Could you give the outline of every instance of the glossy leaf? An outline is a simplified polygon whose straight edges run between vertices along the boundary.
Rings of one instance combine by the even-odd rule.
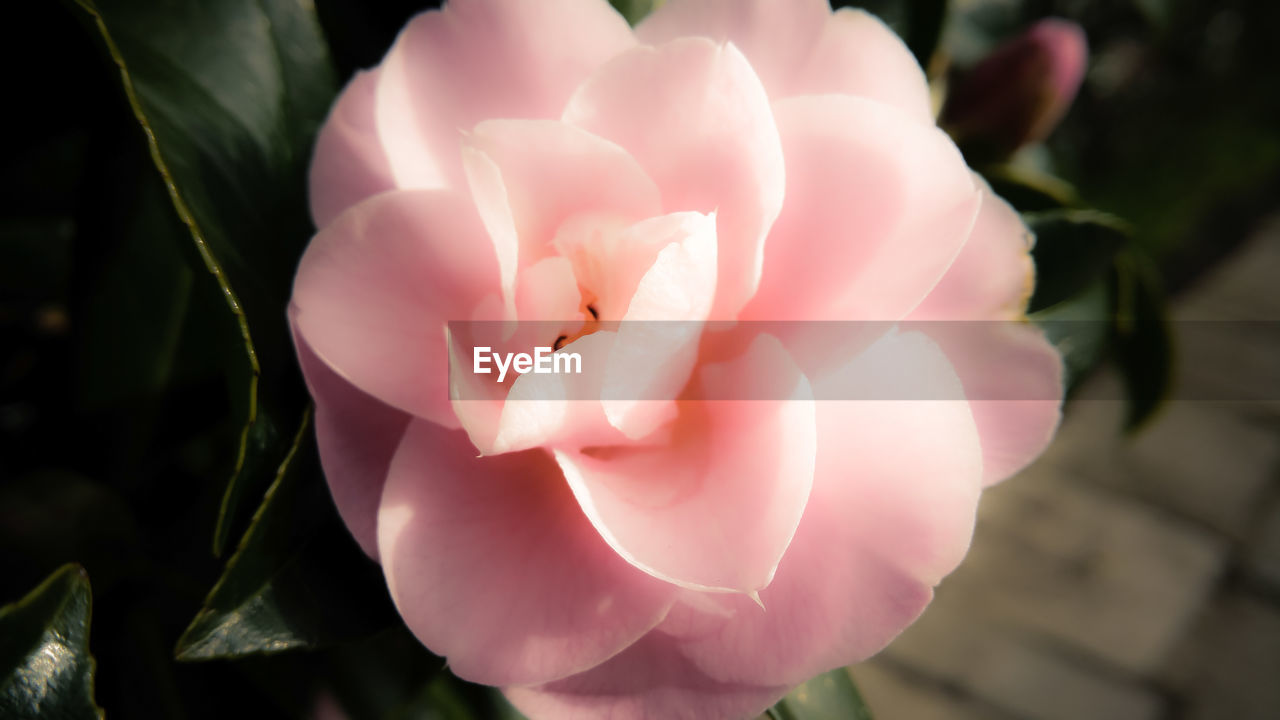
[[[992,191],[1007,201],[1016,209],[1023,213],[1040,212],[1065,209],[1075,206],[1078,200],[1075,189],[1065,181],[1050,175],[1010,165],[985,166],[980,171],[991,187]]]
[[[1173,343],[1163,296],[1156,272],[1146,260],[1134,254],[1126,253],[1117,258],[1114,273],[1115,317],[1111,338],[1113,356],[1124,380],[1128,399],[1126,428],[1131,431],[1138,428],[1153,415],[1170,391],[1173,373]]]
[[[769,711],[769,715],[778,720],[872,720],[872,715],[846,668],[840,668],[813,678],[795,689]]]
[[[1116,253],[1128,242],[1129,234],[1123,223],[1112,216],[1100,212],[1079,210],[1064,210],[1025,215],[1024,219],[1036,237],[1033,254],[1036,270],[1036,288],[1029,304],[1029,312],[1036,312],[1072,298],[1107,276]]]
[[[1067,300],[1029,315],[1030,320],[1038,325],[1045,333],[1046,337],[1062,356],[1065,370],[1065,385],[1069,392],[1103,360],[1107,353],[1112,316],[1112,293],[1106,278],[1099,280],[1083,292]]]
[[[214,538],[215,552],[220,552],[245,512],[245,499],[255,497],[271,479],[266,469],[280,462],[286,439],[271,433],[272,416],[290,416],[301,406],[304,397],[293,360],[284,313],[296,261],[312,231],[305,202],[305,173],[312,142],[337,88],[328,54],[312,5],[291,0],[176,0],[160,6],[141,0],[74,0],[94,25],[119,73],[124,92],[147,141],[152,160],[168,188],[170,200],[239,325],[244,351],[240,369],[232,369],[236,409],[244,423],[240,450]]]
[[[92,600],[88,578],[82,567],[66,564],[20,601],[0,609],[0,716],[9,720],[56,718],[67,720],[102,719],[103,711],[95,705],[93,689],[94,663],[88,647]]]
[[[179,660],[192,661],[275,653],[287,650],[322,647],[332,643],[362,637],[390,624],[395,616],[379,569],[362,553],[343,528],[320,477],[309,409],[293,438],[292,445],[236,551],[206,601],[179,640],[174,653]]]

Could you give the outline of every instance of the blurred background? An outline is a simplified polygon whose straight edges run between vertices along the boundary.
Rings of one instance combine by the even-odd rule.
[[[992,40],[1013,35],[1044,15],[1068,18],[1084,26],[1090,47],[1088,69],[1076,101],[1043,147],[1023,151],[1013,164],[1045,168],[1072,184],[1086,203],[1132,222],[1134,243],[1156,270],[1167,295],[1172,347],[1170,401],[1129,432],[1117,363],[1105,364],[1075,388],[1063,428],[1049,453],[1022,474],[984,495],[972,551],[960,569],[943,583],[926,615],[878,657],[851,670],[870,705],[882,717],[914,720],[988,718],[1064,719],[1262,719],[1280,717],[1280,459],[1280,226],[1280,87],[1268,29],[1280,27],[1280,7],[1264,2],[964,0],[956,2],[940,46],[956,66],[971,66],[992,51]]]
[[[0,35],[7,84],[5,148],[0,155],[0,604],[18,601],[66,562],[82,565],[92,586],[91,650],[97,661],[95,697],[111,718],[311,717],[342,710],[349,718],[496,717],[508,711],[489,691],[455,680],[398,625],[378,572],[344,533],[316,469],[302,390],[282,321],[294,264],[309,236],[304,176],[312,136],[335,92],[356,69],[376,64],[408,17],[430,4],[400,0],[315,0],[314,15],[305,2],[32,2],[10,10]],[[1042,461],[985,496],[973,550],[921,620],[880,656],[850,671],[881,719],[1116,720],[1268,719],[1280,717],[1280,256],[1280,77],[1274,45],[1280,6],[1266,0],[883,0],[860,3],[885,18],[921,56],[941,98],[970,82],[974,66],[1048,16],[1078,22],[1088,40],[1088,62],[1075,100],[1045,142],[1010,141],[1005,153],[963,145],[1000,191],[1029,213],[1096,208],[1125,239],[1072,297],[1051,305],[1107,325],[1111,349],[1079,362],[1063,432]],[[285,37],[279,84],[264,71],[247,7]],[[0,643],[0,676],[17,660],[17,624]],[[629,14],[643,13],[646,3],[617,2]]]

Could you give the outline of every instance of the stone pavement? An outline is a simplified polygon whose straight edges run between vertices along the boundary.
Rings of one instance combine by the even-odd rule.
[[[1113,376],[1094,377],[1073,404],[1054,446],[1032,467],[984,495],[972,549],[964,564],[938,588],[936,600],[920,620],[877,657],[851,670],[879,720],[1280,720],[1280,216],[1263,225],[1250,241],[1173,304],[1175,320],[1277,320],[1275,324],[1216,323],[1179,342],[1178,388],[1197,398],[1252,397],[1254,402],[1173,401],[1138,435],[1126,438],[1119,430],[1124,410]]]

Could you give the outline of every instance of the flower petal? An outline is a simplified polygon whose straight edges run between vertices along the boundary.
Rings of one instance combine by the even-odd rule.
[[[706,720],[712,718],[740,718],[755,717],[784,696],[790,687],[759,687],[719,682],[701,672],[682,656],[677,639],[652,631],[615,657],[584,673],[541,686],[504,688],[504,693],[519,710],[532,720],[565,720],[607,717],[611,720],[647,720],[653,718],[677,720]]]
[[[774,106],[787,160],[788,182],[786,204],[770,235],[760,289],[742,316],[758,320],[900,320],[932,290],[968,239],[980,199],[961,154],[941,130],[916,123],[892,107],[864,99],[842,96],[808,96],[781,101]]]
[[[689,36],[702,36],[719,43],[731,42],[739,48],[763,83],[771,98],[785,97],[794,78],[809,57],[830,15],[830,8],[825,0],[667,0],[636,27],[636,34],[645,43],[656,45]]]
[[[903,41],[877,17],[861,9],[844,8],[833,13],[823,0],[668,0],[636,27],[636,35],[644,42],[655,45],[688,36],[703,36],[718,42],[731,42],[743,52],[773,101],[800,95],[844,94],[858,96],[891,105],[927,125],[934,125],[928,82],[922,69]]]
[[[636,43],[626,21],[605,3],[592,0],[544,0],[535,3],[518,0],[451,0],[443,9],[419,14],[404,28],[384,60],[377,89],[377,127],[396,182],[402,188],[459,187],[462,176],[458,147],[464,132],[486,118],[558,118],[572,92],[600,64]]]
[[[766,94],[748,62],[733,45],[717,45],[705,39],[683,39],[656,48],[642,47],[626,52],[601,68],[572,96],[563,119],[622,146],[635,157],[660,188],[665,212],[688,210],[716,214],[719,246],[717,298],[711,316],[730,320],[755,291],[759,281],[765,238],[781,206],[785,187],[782,152]]]
[[[380,70],[375,69],[367,72],[357,72],[341,93],[318,134],[309,172],[309,199],[312,218],[317,228],[324,228],[346,209],[371,196],[395,188],[388,161],[377,135],[374,114],[375,92]]]
[[[969,241],[939,283],[908,318],[913,321],[958,321],[954,322],[922,322],[921,326],[944,350],[960,376],[982,439],[984,454],[984,482],[989,485],[1011,476],[1044,451],[1057,428],[1063,391],[1061,358],[1038,329],[1014,320],[1022,316],[1033,287],[1034,271],[1030,254],[1032,236],[1013,207],[987,190]]]
[[[633,158],[616,145],[576,127],[558,121],[536,120],[499,120],[481,122],[462,144],[463,165],[473,198],[498,253],[508,319],[516,319],[513,295],[520,270],[546,258],[554,246],[558,230],[570,219],[588,220],[593,231],[606,222],[609,227],[634,222],[658,213],[661,206],[657,188]],[[567,318],[520,315],[521,319],[562,320]]]
[[[579,355],[581,373],[528,373],[517,378],[503,403],[493,447],[485,454],[511,452],[540,446],[580,448],[585,446],[614,443],[624,439],[609,423],[599,400],[608,357],[617,339],[615,332],[602,331],[586,335],[565,346],[562,353]]]
[[[895,107],[909,117],[926,126],[934,126],[934,120],[928,83],[925,74],[916,59],[900,38],[878,18],[862,9],[843,8],[829,17],[805,64],[788,88],[786,96],[833,94],[843,94],[866,98]]]
[[[391,595],[411,631],[432,651],[447,657],[452,672],[467,680],[495,685],[549,682],[592,668],[636,641],[664,617],[675,589],[633,569],[604,544],[580,512],[549,455],[540,450],[476,459],[464,434],[421,421],[412,422],[393,461],[379,512],[378,543]]]
[[[918,325],[943,349],[962,383],[982,441],[984,484],[990,485],[1005,479],[1025,467],[1047,447],[1058,427],[1064,390],[1062,359],[1038,327],[1024,322],[938,322]]]
[[[614,308],[609,292],[632,290],[621,322],[605,324],[612,330],[592,332],[565,345],[562,352],[579,355],[582,373],[529,373],[516,378],[503,404],[492,445],[485,444],[485,438],[469,420],[480,418],[464,411],[459,413],[473,440],[485,455],[540,446],[574,449],[643,437],[675,416],[675,400],[687,384],[697,357],[701,326],[714,295],[716,262],[714,218],[692,213],[679,213],[643,221],[605,238],[585,251],[608,249],[604,262],[583,263],[596,271],[605,291],[601,308]],[[564,256],[543,260],[530,271],[551,263],[570,263]],[[520,328],[536,328],[549,324],[524,322]],[[566,328],[564,337],[577,333],[573,328]],[[467,378],[456,378],[461,391]]]
[[[969,543],[980,489],[981,455],[976,427],[964,401],[835,401],[818,401],[818,457],[813,488],[803,519],[771,585],[759,593],[764,609],[731,595],[718,600],[732,615],[712,633],[702,626],[683,642],[684,653],[705,673],[726,682],[757,684],[793,684],[824,671],[860,660],[880,650],[921,612],[932,596],[932,587],[960,562]],[[882,379],[866,368],[886,367],[883,356],[910,356],[913,365],[931,368],[918,382],[930,384],[932,397],[949,397],[959,392],[958,381],[942,353],[919,334],[894,334],[843,369],[841,374],[815,383],[815,396],[828,397],[823,383],[866,384],[869,394]],[[687,607],[672,611],[670,622],[688,626]]]
[[[808,384],[776,340],[763,335],[736,361],[701,368],[700,382],[707,397],[733,397],[734,388],[772,381],[792,393],[774,393],[770,401],[701,400],[696,395],[682,406],[668,442],[661,445],[589,448],[579,452],[557,451],[555,456],[585,513],[612,548],[641,570],[686,588],[753,593],[767,586],[793,535],[808,496],[813,469],[814,411]]]
[[[361,390],[400,410],[453,427],[458,426],[449,402],[445,322],[469,317],[482,298],[497,289],[498,277],[493,251],[469,199],[443,191],[402,191],[378,195],[351,209],[315,236],[304,254],[295,279],[293,301],[299,333],[326,364]]]
[[[984,191],[982,202],[969,240],[933,290],[910,315],[909,320],[1010,320],[1022,317],[1033,288],[1034,269],[1030,253],[1033,237],[1015,210],[1006,202],[991,192],[983,179],[975,174],[975,180]]]
[[[660,238],[671,241],[663,247],[638,284],[617,331],[617,340],[610,353],[604,378],[603,407],[610,423],[630,439],[640,439],[676,416],[675,400],[688,382],[696,361],[704,322],[710,312],[715,293],[717,265],[716,218],[692,213],[678,213],[634,226],[647,242]]]
[[[345,524],[366,554],[377,560],[377,511],[392,457],[409,422],[409,416],[375,399],[344,380],[318,358],[297,331],[294,319],[297,310],[291,307],[289,313],[294,343],[306,383],[315,404],[315,429],[322,468],[337,509]]]
[[[501,177],[511,218],[511,224],[520,240],[522,267],[542,258],[549,250],[557,229],[574,215],[587,214],[606,217],[616,222],[632,223],[659,214],[661,201],[658,189],[633,157],[619,146],[566,123],[547,120],[493,120],[480,123],[466,138],[465,147],[481,153],[491,161]],[[472,187],[473,195],[484,189]]]

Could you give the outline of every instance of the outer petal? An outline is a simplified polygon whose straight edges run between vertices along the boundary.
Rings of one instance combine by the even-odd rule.
[[[298,332],[325,363],[361,390],[402,411],[455,427],[457,422],[449,403],[445,322],[468,318],[484,296],[498,288],[495,254],[468,199],[442,191],[405,191],[379,195],[350,210],[315,236],[302,258],[295,281],[293,298]]]
[[[409,416],[375,399],[344,380],[320,360],[297,332],[293,317],[296,310],[290,308],[290,319],[296,351],[310,393],[315,402],[315,424],[321,464],[336,506],[346,526],[366,553],[377,560],[377,511],[392,457],[409,422]]]
[[[846,8],[836,12],[827,21],[806,63],[787,89],[786,96],[813,94],[843,94],[861,97],[891,105],[917,121],[931,127],[934,123],[928,83],[924,73],[914,56],[898,36],[875,16],[863,10]]]
[[[707,397],[732,397],[733,389],[748,383],[774,382],[791,389],[790,399],[766,401],[695,401],[684,404],[668,443],[658,447],[630,446],[555,453],[578,502],[606,541],[622,556],[643,571],[687,588],[754,593],[768,584],[792,537],[808,496],[813,471],[814,411],[808,384],[775,339],[762,336],[737,362],[702,368],[701,379]]]
[[[604,544],[580,512],[550,457],[540,450],[477,459],[465,435],[421,421],[412,422],[392,463],[379,514],[378,543],[391,594],[407,625],[428,648],[447,657],[452,671],[467,680],[496,685],[547,682],[588,670],[630,645],[661,620],[670,605],[674,589],[633,569]]]
[[[932,290],[967,241],[980,198],[960,153],[942,131],[916,123],[888,105],[846,96],[815,96],[786,100],[774,105],[789,168],[786,204],[770,236],[760,289],[743,317],[764,320],[896,320],[905,316]]]
[[[733,45],[719,46],[705,39],[685,39],[654,48],[642,47],[629,51],[604,66],[571,98],[563,119],[619,144],[636,158],[661,190],[666,212],[686,210],[717,214],[719,249],[717,298],[711,316],[730,320],[755,291],[760,275],[764,240],[782,204],[785,182],[781,149],[766,93],[745,58]]]
[[[919,326],[945,351],[961,380],[981,438],[984,457],[984,484],[989,485],[1009,477],[1027,465],[1047,448],[1059,424],[1064,390],[1062,359],[1039,328],[1024,322],[999,321],[995,322],[957,322],[925,323]]]
[[[673,720],[701,720],[755,717],[786,694],[789,687],[760,687],[719,682],[700,671],[682,656],[678,641],[662,633],[652,632],[612,659],[584,673],[542,686],[503,689],[506,695],[518,709],[533,720],[593,720],[606,717],[612,720],[648,720],[654,718],[669,718]]]
[[[823,0],[668,0],[637,27],[636,33],[644,43],[657,44],[692,35],[707,37],[718,42],[731,42],[742,50],[773,100],[807,94],[843,94],[864,97],[894,106],[919,121],[932,126],[933,119],[927,79],[913,55],[897,35],[873,15],[862,10],[845,8],[833,14]]]
[[[920,614],[933,594],[931,588],[961,560],[970,540],[980,487],[981,455],[976,428],[964,401],[847,402],[820,401],[818,407],[818,461],[812,493],[799,529],[771,585],[760,593],[764,610],[733,596],[720,601],[734,615],[721,623],[690,623],[673,611],[671,623],[699,628],[684,641],[684,652],[702,671],[725,682],[756,684],[794,684],[823,671],[857,661],[878,651]],[[958,381],[941,352],[918,335],[890,336],[868,354],[908,355],[917,366],[931,359],[932,370],[917,381],[932,386],[931,396],[948,397],[958,392]],[[863,369],[884,365],[881,358],[856,359],[837,376],[815,383],[815,395],[825,397],[824,382],[865,383],[869,394],[883,379]]]
[[[975,179],[984,190],[982,202],[969,240],[946,273],[925,299],[910,315],[909,320],[1012,320],[1022,316],[1033,288],[1034,269],[1030,253],[1034,238],[1015,210],[1005,201],[992,193],[983,179],[975,174]]]
[[[732,42],[745,55],[771,97],[776,99],[793,93],[788,90],[794,78],[809,57],[830,15],[830,8],[825,0],[668,0],[637,26],[636,33],[642,41],[655,45],[690,36],[703,36],[719,43]]]
[[[357,72],[340,95],[318,135],[309,173],[309,198],[312,217],[318,229],[326,226],[346,209],[366,198],[395,187],[388,160],[377,136],[374,115],[375,90],[378,82],[379,69],[366,72]]]
[[[1025,466],[1046,448],[1058,426],[1063,391],[1061,359],[1039,330],[1020,321],[1033,286],[1034,270],[1029,250],[1034,239],[1015,211],[1002,199],[987,192],[969,241],[936,287],[908,318],[913,321],[950,321],[919,324],[944,349],[962,379],[984,446],[984,480],[988,485],[1008,477]]]
[[[486,118],[558,118],[570,95],[597,66],[636,42],[625,20],[605,3],[592,0],[451,0],[442,10],[420,14],[407,25],[384,60],[377,90],[377,127],[397,184],[403,188],[457,187],[462,178],[458,146],[464,132]]]

